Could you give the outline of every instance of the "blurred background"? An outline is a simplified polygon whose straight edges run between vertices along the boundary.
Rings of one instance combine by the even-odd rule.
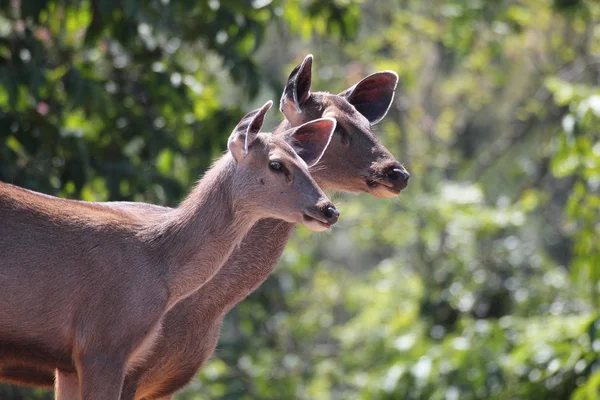
[[[600,399],[600,108],[600,3],[592,0],[193,0],[0,0],[0,180],[57,196],[88,200],[129,200],[176,205],[200,174],[225,148],[228,135],[244,113],[271,98],[277,103],[288,74],[308,53],[315,54],[312,89],[338,93],[372,72],[390,68],[400,75],[400,83],[389,115],[377,127],[377,134],[413,175],[406,191],[393,201],[361,196],[335,196],[343,217],[331,233],[315,234],[299,227],[270,280],[227,316],[216,355],[178,399]],[[47,391],[0,386],[1,399],[50,399]],[[266,127],[271,128],[283,117],[274,108]]]

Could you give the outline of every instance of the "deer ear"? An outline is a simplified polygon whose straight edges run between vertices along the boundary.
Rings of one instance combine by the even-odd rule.
[[[368,76],[352,87],[338,94],[343,97],[350,103],[373,124],[375,124],[385,117],[391,105],[394,95],[398,80],[398,76],[395,72],[389,71],[381,71]]]
[[[313,56],[309,54],[304,59],[302,63],[294,68],[289,77],[280,101],[280,111],[285,115],[288,120],[293,121],[296,114],[301,114],[303,105],[310,96],[310,92],[312,72],[312,66]]]
[[[238,162],[243,157],[248,154],[249,148],[256,138],[262,127],[266,112],[272,107],[273,102],[270,100],[260,108],[250,112],[243,117],[234,129],[229,138],[228,143],[228,148]]]
[[[314,120],[289,130],[283,134],[285,139],[293,148],[296,152],[306,163],[309,167],[315,164],[319,161],[326,149],[331,139],[333,133],[336,127],[336,120],[329,118],[323,118]]]

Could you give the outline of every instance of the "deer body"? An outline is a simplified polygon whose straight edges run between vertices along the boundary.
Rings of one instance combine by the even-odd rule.
[[[145,362],[127,375],[121,400],[139,399],[169,399],[180,389],[191,381],[201,366],[213,353],[218,341],[222,319],[233,307],[263,283],[275,267],[296,224],[268,218],[261,220],[255,224],[218,273],[197,292],[177,304],[164,318],[162,334]],[[358,193],[366,192],[383,197],[395,195],[406,186],[408,174],[387,150],[370,133],[369,123],[382,119],[392,100],[397,78],[394,73],[381,73],[365,79],[365,85],[358,85],[358,89],[370,89],[373,104],[381,103],[377,114],[363,110],[360,116],[357,110],[363,104],[361,96],[356,105],[339,96],[322,93],[310,93],[310,71],[312,58],[308,57],[291,74],[282,99],[282,110],[290,122],[284,121],[276,131],[278,135],[292,126],[325,116],[335,118],[341,131],[336,131],[326,152],[311,173],[319,185],[326,190],[335,190]],[[40,377],[40,370],[30,373],[17,367],[7,368],[2,373],[1,379],[52,387],[51,371],[46,371],[46,377]],[[135,203],[108,203],[113,207],[132,214],[143,212],[164,213],[169,209],[155,206],[143,210]],[[400,169],[405,173],[405,177],[386,176],[386,172]],[[382,181],[381,187],[374,185],[373,181]],[[296,104],[301,111],[297,112]]]
[[[107,357],[99,362],[118,372],[108,382],[118,390],[104,398],[118,398],[123,372],[142,360],[158,334],[160,317],[178,301],[199,287],[213,275],[254,222],[248,213],[234,213],[231,197],[222,191],[231,183],[232,160],[228,156],[204,178],[207,185],[200,184],[186,201],[194,202],[194,208],[181,207],[171,210],[149,225],[125,213],[66,200],[54,199],[5,184],[0,185],[0,245],[2,282],[0,328],[0,336],[4,342],[42,349],[41,355],[52,354],[54,359],[66,361],[73,359],[85,364],[87,358]],[[98,381],[107,372],[91,370],[90,382]],[[211,185],[216,177],[222,178],[223,185]],[[214,211],[214,203],[221,206],[218,211]],[[59,295],[67,289],[69,295]]]
[[[144,361],[159,333],[161,317],[180,300],[190,295],[212,277],[255,222],[268,215],[307,224],[315,229],[334,223],[338,214],[306,171],[306,165],[285,142],[258,133],[265,113],[270,107],[270,102],[261,109],[247,115],[230,140],[230,151],[213,166],[179,207],[152,213],[149,218],[106,206],[56,198],[0,183],[0,294],[0,363],[25,361],[30,364],[76,372],[77,379],[58,379],[64,393],[79,393],[82,399],[119,399],[126,371]],[[318,160],[329,140],[335,121],[323,120],[320,124],[321,131],[311,137],[309,127],[301,132],[314,162]],[[287,171],[286,177],[276,168],[276,164]],[[272,194],[273,198],[261,198],[260,193]]]
[[[127,376],[121,400],[168,400],[180,389],[192,380],[200,367],[209,359],[217,346],[222,319],[236,304],[244,299],[264,282],[275,267],[295,227],[293,223],[271,219],[263,219],[256,223],[219,272],[203,288],[177,305],[164,319],[165,332],[147,362]],[[310,68],[312,60],[310,56],[292,72],[281,102],[304,98],[304,104],[297,104],[302,112],[296,113],[297,107],[282,110],[289,121],[283,121],[275,133],[282,132],[294,124],[301,124],[312,118],[319,118],[325,115],[335,118],[344,132],[337,132],[320,161],[310,172],[322,189],[352,192],[368,192],[388,198],[390,193],[395,195],[406,186],[409,174],[380,143],[365,131],[357,132],[368,120],[363,116],[359,116],[357,110],[339,96],[316,93],[309,94],[310,80]],[[383,110],[373,114],[365,111],[372,121],[378,121],[387,110],[392,99],[397,77],[389,73],[381,78],[388,79],[377,87],[377,82],[366,81],[366,87],[373,97],[373,104],[382,96]],[[383,188],[370,185],[370,181],[386,179],[386,171],[392,171],[400,168],[405,177],[388,176]],[[351,140],[355,141],[352,149],[346,142]],[[353,130],[354,137],[348,138],[342,135],[350,135]],[[378,89],[386,92],[378,94]],[[305,103],[316,102],[311,106]]]

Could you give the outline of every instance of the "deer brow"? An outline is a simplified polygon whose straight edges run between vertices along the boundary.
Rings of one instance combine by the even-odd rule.
[[[297,159],[295,158],[299,156],[297,154],[294,150],[287,146],[280,146],[280,150],[281,150],[293,159]]]

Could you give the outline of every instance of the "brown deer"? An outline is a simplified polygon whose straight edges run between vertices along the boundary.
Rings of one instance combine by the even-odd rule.
[[[218,340],[222,319],[235,305],[246,297],[262,283],[274,268],[294,228],[294,224],[267,218],[258,222],[212,280],[193,295],[179,303],[165,316],[163,334],[145,364],[128,374],[121,400],[140,399],[171,399],[175,393],[191,381],[198,370],[214,351]],[[394,72],[381,72],[368,76],[356,85],[338,95],[320,92],[310,93],[312,56],[307,56],[303,62],[292,71],[281,100],[280,108],[286,117],[274,134],[285,135],[285,129],[321,117],[329,117],[337,119],[337,127],[331,142],[320,161],[310,170],[313,177],[324,189],[357,193],[366,192],[381,197],[393,197],[406,187],[410,175],[375,137],[371,132],[371,126],[382,119],[391,105],[398,78]]]
[[[128,374],[121,399],[168,399],[191,380],[199,368],[212,354],[218,340],[221,322],[224,315],[262,283],[274,268],[293,229],[293,225],[269,219],[258,222],[214,278],[195,294],[177,304],[164,318],[162,335],[158,340],[152,354],[144,364]],[[323,188],[354,193],[368,192],[380,197],[396,196],[407,184],[409,174],[371,133],[371,126],[383,118],[392,102],[398,77],[392,72],[381,72],[368,76],[356,85],[338,95],[320,92],[310,92],[312,56],[308,56],[292,71],[281,100],[281,109],[288,120],[281,123],[276,133],[286,138],[285,128],[324,116],[335,118],[339,123],[325,154],[310,172]],[[48,387],[53,387],[53,369],[35,369],[22,365],[5,365],[0,371],[0,380],[10,383]],[[105,203],[129,213],[164,213],[170,209],[156,206],[140,207],[140,203]]]
[[[336,122],[331,119],[321,119],[287,132],[303,159],[280,137],[259,132],[266,112],[272,106],[270,102],[244,117],[230,136],[228,144],[229,151],[214,164],[179,207],[158,213],[139,212],[133,213],[103,205],[56,198],[2,183],[0,189],[0,355],[3,360],[18,362],[23,359],[33,364],[77,373],[56,382],[66,396],[90,400],[111,400],[120,398],[126,370],[141,364],[159,335],[163,315],[177,303],[197,290],[215,274],[257,220],[268,217],[278,218],[289,223],[302,223],[317,231],[326,229],[336,222],[339,214],[308,173],[307,166],[316,163],[329,143]]]

